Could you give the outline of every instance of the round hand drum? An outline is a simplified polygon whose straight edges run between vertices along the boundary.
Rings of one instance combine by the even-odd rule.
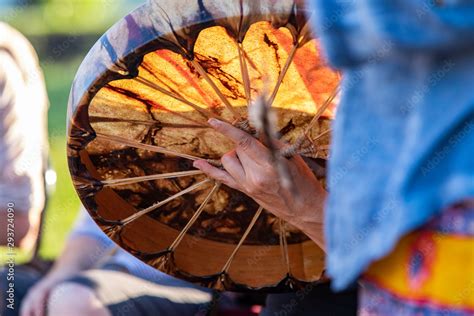
[[[68,152],[69,166],[75,188],[87,210],[103,231],[121,247],[144,262],[164,272],[211,288],[242,291],[263,289],[267,291],[288,291],[322,279],[324,265],[324,252],[302,232],[263,209],[247,196],[208,178],[192,166],[193,160],[202,158],[216,161],[234,147],[231,142],[213,130],[207,123],[208,118],[218,118],[250,132],[256,131],[248,117],[248,107],[263,96],[275,117],[274,127],[280,139],[308,161],[324,184],[324,168],[330,137],[329,124],[334,112],[339,76],[322,61],[317,41],[310,32],[308,19],[312,16],[300,1],[248,0],[155,0],[143,5],[118,22],[93,47],[80,67],[72,87],[69,103]]]

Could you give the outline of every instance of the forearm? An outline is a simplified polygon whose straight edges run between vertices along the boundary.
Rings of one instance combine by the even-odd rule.
[[[299,227],[309,238],[313,241],[326,253],[326,249],[324,235],[324,226],[322,223],[306,222]]]
[[[302,206],[299,211],[295,211],[295,216],[289,222],[300,229],[302,231],[321,248],[325,251],[324,226],[324,202],[328,193],[321,188],[318,192],[314,192],[314,195],[302,202]]]
[[[108,246],[101,243],[98,239],[84,235],[85,236],[76,236],[68,240],[62,253],[57,259],[53,267],[48,274],[49,277],[61,277],[72,275],[91,268],[102,258],[109,248]]]

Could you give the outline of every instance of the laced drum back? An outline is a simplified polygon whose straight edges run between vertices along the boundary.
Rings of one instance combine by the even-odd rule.
[[[334,114],[339,75],[328,67],[321,58],[318,43],[310,31],[308,19],[311,15],[301,1],[205,0],[159,0],[148,2],[118,22],[93,47],[80,67],[72,87],[69,103],[68,152],[69,166],[74,185],[83,203],[97,224],[120,246],[139,259],[161,271],[212,288],[230,290],[245,290],[287,291],[320,280],[324,269],[324,252],[303,233],[260,207],[249,197],[214,181],[192,167],[193,160],[204,158],[217,164],[221,156],[232,148],[232,143],[207,125],[208,118],[219,118],[254,134],[255,129],[248,116],[248,108],[259,98],[263,98],[267,107],[275,116],[275,129],[279,138],[287,144],[284,155],[301,154],[314,167],[319,178],[324,184],[324,173],[320,173],[328,154],[330,121]]]

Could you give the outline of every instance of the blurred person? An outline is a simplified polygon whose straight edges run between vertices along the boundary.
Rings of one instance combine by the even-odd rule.
[[[222,157],[223,170],[212,166],[202,159],[193,164],[213,178],[250,196],[266,209],[299,228],[327,252],[327,271],[334,289],[342,290],[359,278],[360,287],[358,311],[360,315],[474,315],[474,158],[474,76],[474,3],[467,1],[364,1],[310,0],[315,16],[315,27],[329,62],[343,72],[340,103],[334,124],[328,181],[330,194],[326,193],[300,156],[286,160],[293,183],[292,191],[282,186],[269,149],[253,137],[225,122],[212,119],[208,123],[235,143],[235,149]],[[318,305],[314,303],[312,313],[317,316]]]
[[[15,279],[15,310],[6,307],[4,298],[0,304],[0,315],[42,316],[43,315],[72,316],[93,315],[91,316],[115,315],[207,315],[213,295],[211,291],[171,277],[147,265],[115,245],[100,229],[85,210],[81,208],[79,215],[62,252],[46,275],[16,274]],[[5,275],[1,275],[2,295],[5,290]]]
[[[48,147],[47,136],[47,115],[48,101],[43,76],[40,69],[37,56],[33,48],[26,38],[5,23],[0,22],[0,174],[0,245],[19,246],[25,249],[29,249],[34,245],[39,231],[40,219],[45,203],[45,190],[43,174],[46,167]]]

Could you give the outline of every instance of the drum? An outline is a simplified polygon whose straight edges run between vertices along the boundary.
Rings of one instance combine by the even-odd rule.
[[[255,135],[259,133],[249,117],[248,110],[259,98],[265,101],[267,111],[272,113],[275,135],[288,146],[286,153],[303,155],[323,184],[325,180],[324,170],[330,139],[330,124],[334,114],[340,76],[325,64],[317,41],[310,28],[312,14],[300,0],[243,0],[157,0],[148,2],[125,17],[104,34],[89,52],[79,69],[72,87],[69,102],[67,152],[70,172],[78,195],[92,217],[105,233],[122,248],[149,265],[166,273],[210,288],[238,291],[291,291],[322,279],[324,268],[324,252],[302,232],[260,207],[248,196],[214,181],[192,166],[194,159],[205,159],[218,164],[221,156],[233,148],[232,143],[207,125],[208,118],[219,118]]]

